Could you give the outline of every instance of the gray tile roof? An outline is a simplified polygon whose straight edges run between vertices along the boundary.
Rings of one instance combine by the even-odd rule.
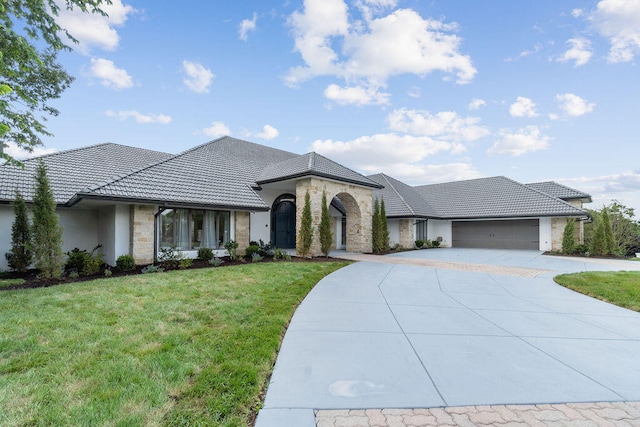
[[[230,137],[222,137],[189,150],[151,166],[106,182],[96,184],[80,192],[80,198],[107,198],[175,205],[218,207],[233,207],[243,209],[268,209],[263,200],[252,188],[257,175],[269,164],[297,157],[299,155]]]
[[[15,189],[19,190],[28,202],[33,198],[35,187],[35,170],[41,159],[47,167],[48,177],[57,204],[64,204],[81,189],[119,174],[123,174],[139,168],[145,165],[152,164],[172,156],[172,154],[132,147],[111,143],[105,143],[77,149],[67,150],[23,161],[25,169],[7,164],[0,166],[0,201],[12,201],[15,197]]]
[[[258,176],[256,180],[257,184],[263,184],[308,176],[316,176],[373,188],[380,188],[379,184],[360,174],[314,152],[299,156],[276,163],[268,165]]]
[[[586,216],[586,212],[573,206],[562,200],[502,176],[420,186],[414,187],[418,192],[438,213],[441,218],[447,219],[500,218],[566,216]]]
[[[563,185],[553,181],[548,181],[546,182],[542,182],[526,184],[529,187],[545,193],[563,200],[573,200],[578,199],[587,202],[591,202],[591,195]]]
[[[438,217],[438,214],[433,207],[428,204],[414,188],[387,175],[381,174],[370,175],[367,177],[385,187],[374,191],[374,197],[384,199],[386,215],[392,218],[431,218]]]

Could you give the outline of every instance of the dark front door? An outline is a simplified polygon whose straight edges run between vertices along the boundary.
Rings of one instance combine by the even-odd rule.
[[[274,229],[274,243],[276,247],[286,249],[291,249],[296,247],[296,208],[294,203],[290,201],[282,201],[275,207],[272,222]]]

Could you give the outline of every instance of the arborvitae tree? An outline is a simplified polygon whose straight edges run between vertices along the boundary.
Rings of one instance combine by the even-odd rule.
[[[327,204],[326,195],[325,191],[323,191],[322,198],[322,203],[321,220],[319,228],[321,251],[327,258],[331,248],[333,238],[331,230],[331,221],[329,213],[329,209]]]
[[[376,253],[380,252],[381,243],[380,234],[379,220],[380,212],[380,206],[379,201],[377,198],[374,200],[374,204],[372,220],[372,252]]]
[[[592,241],[590,247],[590,254],[596,256],[602,256],[606,254],[606,241],[605,232],[603,224],[602,218],[598,218],[596,222],[595,229],[592,237]]]
[[[313,241],[313,230],[312,221],[311,206],[310,195],[307,190],[305,197],[305,202],[302,214],[300,231],[299,232],[299,247],[300,255],[304,257],[308,256],[310,251],[311,246]]]
[[[21,193],[16,190],[16,198],[12,204],[14,209],[15,220],[12,226],[12,248],[5,256],[11,269],[18,272],[25,272],[31,263],[33,255],[31,249],[31,231],[29,226],[29,222],[26,203]]]
[[[575,253],[577,245],[575,234],[575,219],[569,218],[563,232],[562,248],[562,252],[566,254],[571,254]]]
[[[43,162],[40,162],[36,171],[36,180],[37,184],[33,201],[33,225],[32,229],[33,237],[33,247],[35,267],[40,270],[40,276],[43,278],[60,278],[64,264],[62,246],[62,229],[59,224],[58,217],[56,213],[56,205],[47,174],[46,167]]]
[[[601,218],[602,226],[604,231],[605,243],[605,250],[607,255],[610,255],[614,254],[617,246],[613,232],[611,221],[608,213],[608,209],[605,207],[602,212]]]
[[[387,251],[390,247],[390,238],[388,228],[384,198],[382,198],[380,204],[380,213],[379,218],[381,230],[380,233],[381,233],[382,249],[383,251]]]

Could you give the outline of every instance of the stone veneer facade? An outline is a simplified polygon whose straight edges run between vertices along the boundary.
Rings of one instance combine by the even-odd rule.
[[[415,243],[414,234],[414,219],[401,219],[399,222],[399,243],[400,247],[409,249],[414,247],[414,241]]]
[[[134,258],[137,265],[146,264],[154,263],[154,247],[155,243],[154,232],[154,221],[155,207],[144,205],[133,205],[130,209],[130,253]]]
[[[250,213],[242,211],[237,211],[234,213],[235,219],[234,227],[235,231],[235,240],[238,244],[238,255],[244,255],[246,249],[249,245],[250,239]]]
[[[314,231],[314,237],[310,253],[313,257],[321,255],[319,236],[319,228],[321,213],[322,192],[325,191],[327,202],[338,196],[346,210],[346,232],[347,236],[346,251],[351,252],[368,253],[372,251],[371,233],[372,229],[372,188],[327,180],[312,177],[296,181],[296,230],[300,230],[306,192],[309,190]],[[335,233],[335,227],[332,231]]]

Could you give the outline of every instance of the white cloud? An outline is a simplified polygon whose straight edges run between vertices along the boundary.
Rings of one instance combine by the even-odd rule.
[[[279,136],[279,132],[276,128],[268,124],[263,127],[263,131],[255,134],[255,137],[265,140],[271,140]]]
[[[421,91],[420,87],[414,86],[407,92],[407,94],[408,96],[412,98],[419,98],[421,95]]]
[[[93,47],[97,47],[102,49],[111,51],[118,47],[120,39],[118,34],[114,27],[119,27],[124,25],[129,15],[137,12],[132,6],[123,4],[121,0],[112,0],[111,4],[102,4],[101,8],[109,16],[104,16],[94,13],[84,13],[76,6],[72,11],[68,10],[65,3],[60,0],[55,0],[60,8],[59,16],[55,19],[57,23],[79,41],[78,45],[70,44],[77,50],[84,54],[88,54]]]
[[[455,33],[458,26],[437,20],[423,18],[412,9],[399,9],[379,18],[350,22],[348,8],[344,0],[305,0],[303,12],[295,11],[288,20],[295,42],[295,50],[301,54],[304,65],[289,69],[285,77],[285,82],[292,87],[316,76],[331,76],[345,80],[347,88],[386,87],[387,80],[394,75],[411,74],[423,76],[436,71],[455,75],[459,84],[469,83],[478,71],[473,67],[470,57],[459,53],[461,40]],[[371,11],[374,6],[377,13],[398,3],[390,0],[360,1],[355,6]],[[369,97],[370,103],[379,104],[379,97]],[[342,49],[338,52],[333,45],[341,44]],[[341,87],[336,84],[333,88],[335,94],[335,89]],[[364,99],[361,91],[359,99]]]
[[[406,164],[387,165],[376,171],[370,171],[370,173],[385,173],[410,185],[422,185],[436,183],[473,179],[483,177],[471,163],[426,164]]]
[[[478,125],[480,119],[476,117],[460,117],[454,112],[439,112],[434,115],[425,110],[411,110],[402,108],[389,113],[388,120],[392,130],[420,136],[427,136],[448,141],[474,141],[490,134],[489,130],[484,127]]]
[[[590,60],[593,54],[591,48],[591,43],[589,40],[582,38],[572,38],[566,42],[572,47],[564,53],[558,60],[560,62],[565,62],[574,61],[574,67],[581,66],[587,64]]]
[[[584,11],[582,9],[576,8],[571,11],[571,15],[576,18],[580,17],[584,15]]]
[[[543,135],[537,126],[528,126],[513,133],[504,129],[499,132],[500,139],[494,143],[492,147],[488,150],[488,154],[492,155],[499,154],[506,154],[516,157],[529,152],[534,152],[548,148],[550,139],[548,136]]]
[[[593,111],[596,105],[595,103],[588,102],[588,101],[574,94],[568,93],[556,95],[555,99],[559,107],[565,114],[569,116],[576,117],[581,116]]]
[[[521,57],[526,57],[539,52],[542,48],[542,45],[538,43],[531,49],[528,49],[523,51],[518,55]]]
[[[611,46],[608,57],[609,62],[629,62],[633,60],[636,55],[640,54],[640,0],[601,0],[597,5],[595,10],[591,12],[589,18],[596,29],[602,36],[608,38]]]
[[[112,61],[101,58],[92,58],[90,70],[92,76],[100,79],[102,85],[106,87],[118,90],[125,89],[133,87],[133,81],[130,75],[124,69],[118,68],[115,65]]]
[[[223,122],[217,121],[213,122],[211,126],[202,130],[202,133],[207,136],[215,138],[223,136],[230,135],[231,133],[230,129]]]
[[[473,98],[475,99],[472,99],[468,107],[469,110],[475,110],[479,109],[479,108],[487,105],[485,101],[481,99],[477,98]]]
[[[378,87],[371,86],[365,87],[359,86],[345,87],[341,87],[335,84],[330,84],[326,89],[324,93],[326,98],[340,105],[347,105],[351,104],[359,106],[370,105],[377,105],[388,104],[390,95],[384,92],[380,92]]]
[[[316,140],[311,146],[311,150],[328,157],[343,164],[350,165],[358,169],[372,173],[381,170],[390,165],[407,164],[417,163],[429,156],[444,151],[448,151],[454,149],[454,144],[444,141],[439,141],[427,136],[400,135],[393,133],[377,134],[370,136],[362,136],[350,141]]]
[[[104,113],[109,117],[112,117],[122,121],[132,117],[137,123],[144,124],[167,124],[172,121],[172,117],[162,114],[143,114],[137,111],[133,110],[123,110],[116,112],[109,110]]]
[[[182,62],[183,67],[183,71],[186,75],[183,80],[183,83],[192,91],[198,93],[209,93],[209,88],[215,75],[208,69],[198,63],[185,60]]]
[[[256,30],[257,15],[254,11],[252,19],[245,19],[240,23],[239,28],[239,36],[240,40],[246,41],[248,38],[248,34]]]
[[[562,179],[554,179],[559,183],[578,189],[592,195],[593,203],[585,207],[595,209],[599,209],[604,205],[609,205],[613,200],[617,200],[627,207],[631,207],[635,209],[636,218],[640,217],[640,170],[628,171],[616,174],[587,177],[582,177]]]
[[[518,96],[516,102],[511,105],[509,111],[512,117],[535,117],[538,115],[536,111],[536,104],[529,98]]]
[[[4,153],[16,159],[20,160],[24,160],[57,152],[56,148],[35,147],[31,153],[17,146],[14,142],[10,141],[6,141],[5,144],[7,145],[4,149]]]

